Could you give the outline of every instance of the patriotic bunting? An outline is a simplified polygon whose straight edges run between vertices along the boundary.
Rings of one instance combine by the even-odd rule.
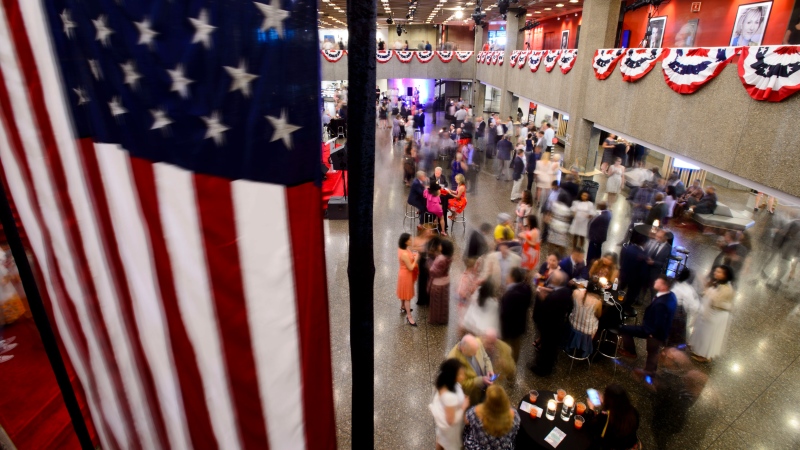
[[[497,62],[498,65],[502,66],[504,61],[504,53],[503,51],[499,51],[495,53],[499,54],[498,55]]]
[[[626,50],[620,64],[620,69],[622,73],[624,81],[633,82],[640,79],[655,67],[656,63],[660,60],[664,49],[658,48],[651,49],[641,48],[639,49],[630,49]]]
[[[625,49],[597,49],[593,61],[593,66],[596,78],[600,80],[607,79],[611,74],[618,61],[624,55]]]
[[[414,56],[415,51],[413,51],[394,50],[396,51],[394,51],[400,61],[404,63],[409,63],[412,59]]]
[[[762,101],[779,102],[800,90],[800,46],[766,46],[764,47],[742,47],[738,65],[738,73],[743,85],[751,97],[756,100]]]
[[[456,51],[455,53],[456,57],[459,62],[464,63],[469,60],[473,53],[472,51]],[[440,53],[440,57],[441,59],[441,55]]]
[[[530,68],[531,72],[535,73],[538,69],[542,60],[544,55],[547,52],[542,50],[543,51],[531,51],[528,57],[528,64]]]
[[[549,50],[546,55],[544,59],[545,64],[545,68],[547,72],[551,72],[555,66],[558,61],[559,57],[561,53],[561,50]]]
[[[453,59],[454,53],[453,51],[437,51],[437,54],[440,60],[445,63],[448,63]]]
[[[520,51],[520,53],[518,57],[518,68],[521,69],[525,66],[526,66],[527,59],[529,52],[530,51]]]
[[[335,62],[339,61],[346,52],[345,50],[322,50],[322,53],[325,59],[329,62]]]
[[[376,53],[376,58],[379,63],[385,63],[392,59],[393,53],[393,51],[389,50],[378,50]]]
[[[499,52],[491,52],[491,64],[495,64],[496,65],[498,61],[498,53],[501,53]]]
[[[481,52],[478,53],[477,62],[482,64],[485,63],[486,57],[486,52],[481,51]]]
[[[570,50],[564,50],[559,61],[559,65],[562,72],[564,74],[568,73],[574,65],[577,58],[578,49],[574,49]]]
[[[432,51],[417,51],[416,54],[417,59],[422,63],[427,63],[431,61],[432,60],[434,56],[434,52]]]
[[[517,50],[513,51],[512,52],[510,58],[510,66],[512,67],[516,67],[518,56],[519,58],[519,51]]]
[[[671,89],[680,94],[691,94],[695,92],[712,79],[716,77],[741,49],[737,47],[716,47],[714,48],[685,48],[665,49],[662,65],[665,81]]]

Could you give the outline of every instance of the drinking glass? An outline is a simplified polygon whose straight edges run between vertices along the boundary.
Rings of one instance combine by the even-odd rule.
[[[576,404],[576,414],[581,415],[585,414],[586,406],[584,403],[580,402]]]
[[[618,290],[618,299],[621,303],[623,301],[626,293],[626,291],[624,291],[620,290],[619,292]]]
[[[585,420],[583,416],[578,415],[575,417],[574,424],[575,428],[577,429],[581,429],[583,425]]]
[[[562,402],[564,399],[566,395],[566,391],[562,389],[558,389],[557,392],[557,400],[558,402]]]
[[[567,395],[564,399],[562,406],[561,413],[561,417],[563,421],[568,421],[571,415],[574,403],[574,400],[572,396]]]
[[[547,404],[546,418],[551,421],[554,420],[556,412],[556,402],[553,400],[549,400]]]
[[[534,390],[530,390],[529,393],[529,397],[530,403],[535,404],[536,400],[537,402],[538,395],[538,391]]]

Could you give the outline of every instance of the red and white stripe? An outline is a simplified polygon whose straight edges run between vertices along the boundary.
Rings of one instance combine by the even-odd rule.
[[[62,85],[40,1],[0,0],[0,164],[3,176],[20,214],[43,285],[42,295],[53,314],[58,334],[83,388],[102,448],[217,448],[332,449],[336,446],[330,365],[329,340],[321,210],[309,198],[322,198],[313,183],[290,188],[247,181],[234,181],[193,173],[175,166],[133,158],[119,146],[75,138],[69,113],[70,90]]]

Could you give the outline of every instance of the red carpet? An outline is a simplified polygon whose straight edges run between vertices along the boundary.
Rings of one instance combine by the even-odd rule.
[[[3,335],[6,339],[15,335],[18,346],[7,354],[15,357],[0,365],[0,382],[4,391],[0,399],[0,423],[18,449],[76,449],[80,447],[62,397],[34,322],[30,319],[21,318],[16,322],[3,328]],[[94,443],[98,442],[85,403],[81,405]],[[73,371],[68,367],[73,384],[76,388],[80,402],[83,396]]]
[[[327,178],[322,182],[322,192],[324,209],[327,209],[329,199],[333,196],[343,196],[344,192],[345,172],[339,171],[331,171],[331,166],[329,162],[330,150],[329,145],[322,143],[322,162],[328,167],[329,171],[326,175]]]

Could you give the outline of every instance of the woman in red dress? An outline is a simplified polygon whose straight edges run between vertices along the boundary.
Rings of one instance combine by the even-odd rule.
[[[411,235],[408,233],[403,233],[399,240],[398,256],[399,264],[397,291],[397,296],[401,303],[400,312],[406,314],[406,322],[413,326],[417,326],[411,314],[410,303],[414,296],[414,273],[417,268],[417,254],[412,252],[409,247],[411,244]]]
[[[521,240],[523,245],[521,266],[532,273],[536,270],[539,263],[541,246],[540,237],[540,233],[538,227],[538,221],[535,215],[527,215],[524,220],[524,230],[520,235]]]
[[[464,210],[467,204],[466,193],[465,177],[462,173],[455,176],[455,181],[457,184],[457,188],[454,192],[451,191],[453,198],[448,200],[448,208],[451,213],[449,217],[451,221],[455,219],[456,214],[461,214]]]

